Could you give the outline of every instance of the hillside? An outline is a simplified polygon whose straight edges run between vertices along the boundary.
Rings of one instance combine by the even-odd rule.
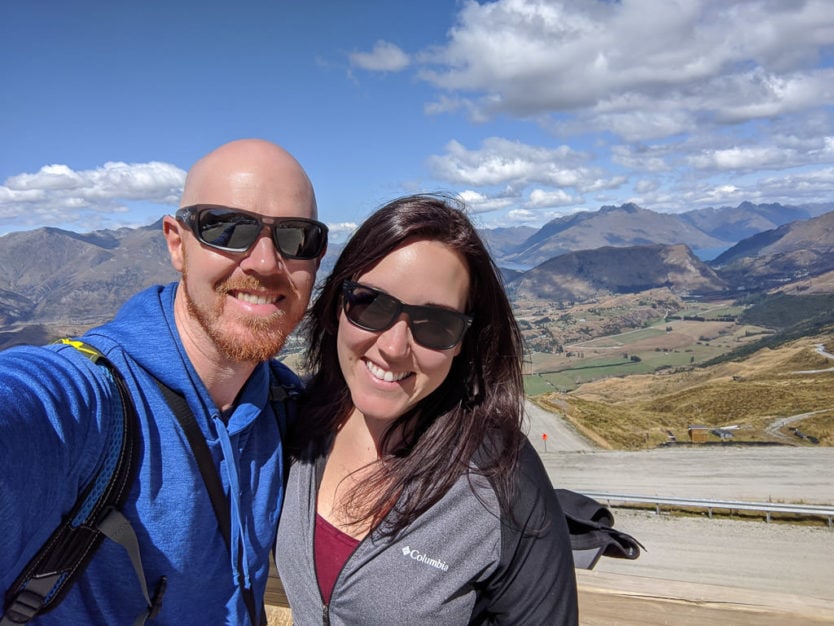
[[[178,276],[171,266],[161,228],[161,221],[147,227],[98,232],[84,235],[52,228],[44,228],[22,233],[13,233],[0,238],[0,325],[7,326],[19,323],[61,324],[95,322],[112,315],[118,307],[134,293],[152,284],[174,280]]]
[[[726,280],[746,289],[759,289],[775,287],[780,284],[834,271],[834,211],[815,218],[793,222],[755,235],[738,243],[712,261],[711,266]]]
[[[551,259],[513,279],[508,285],[509,292],[515,300],[547,300],[553,302],[575,302],[612,294],[633,293],[660,288],[668,288],[675,294],[718,292],[727,290],[727,285],[712,269],[695,257],[686,245],[652,245],[626,247],[604,247],[598,249],[567,253]]]
[[[619,207],[607,206],[595,212],[582,212],[552,220],[517,247],[515,251],[502,259],[530,267],[538,265],[552,258],[569,252],[610,246],[625,247],[649,244],[685,244],[693,249],[707,249],[726,248],[737,240],[720,240],[706,233],[677,215],[660,213],[641,208],[633,204],[626,204]]]
[[[492,256],[496,259],[505,259],[509,260],[509,256],[513,254],[515,249],[526,240],[535,234],[539,230],[534,228],[525,226],[519,226],[515,227],[505,228],[484,229],[480,233]]]
[[[672,434],[678,442],[689,441],[688,427],[693,424],[704,425],[711,429],[729,428],[734,441],[773,442],[797,445],[816,445],[806,438],[800,438],[793,429],[815,438],[819,445],[834,445],[834,358],[821,353],[819,346],[834,352],[834,327],[821,334],[797,340],[774,349],[762,349],[746,359],[674,373],[638,375],[606,379],[584,384],[568,394],[546,394],[538,398],[540,402],[562,411],[584,431],[589,431],[615,448],[643,448],[668,443]],[[719,438],[713,434],[709,439],[719,443]]]
[[[748,202],[743,202],[736,207],[706,208],[680,214],[682,218],[705,233],[723,241],[741,241],[761,232],[775,229],[782,225],[816,216],[821,213],[805,208],[786,206],[775,203],[758,205]]]

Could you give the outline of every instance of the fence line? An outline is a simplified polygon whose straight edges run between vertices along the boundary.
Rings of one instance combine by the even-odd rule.
[[[710,518],[714,509],[734,511],[758,511],[765,514],[766,521],[770,522],[772,513],[784,513],[822,517],[826,518],[829,529],[834,526],[834,505],[811,505],[765,502],[755,502],[730,500],[650,496],[589,491],[582,491],[583,494],[599,501],[626,503],[646,503],[655,505],[656,513],[660,514],[661,506],[696,508],[706,509]]]

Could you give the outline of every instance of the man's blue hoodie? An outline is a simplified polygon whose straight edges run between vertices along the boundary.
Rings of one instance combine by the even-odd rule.
[[[234,412],[225,422],[186,355],[174,322],[173,305],[177,283],[145,290],[126,303],[112,322],[89,331],[82,339],[100,350],[118,367],[128,382],[139,418],[141,462],[124,511],[137,533],[147,584],[151,593],[163,575],[169,583],[155,624],[249,624],[240,586],[252,587],[258,601],[263,597],[268,573],[268,555],[273,544],[283,496],[283,452],[276,418],[268,400],[269,364],[258,366],[240,393]],[[0,593],[4,593],[36,550],[46,540],[100,465],[114,412],[121,411],[121,404],[103,370],[70,346],[17,347],[0,352]],[[146,608],[130,559],[121,547],[106,539],[83,576],[55,610],[36,619],[34,624],[130,624]],[[185,397],[206,440],[229,500],[233,554],[229,551],[220,532],[210,500],[186,437],[150,375]],[[243,565],[239,570],[232,565],[238,558]]]

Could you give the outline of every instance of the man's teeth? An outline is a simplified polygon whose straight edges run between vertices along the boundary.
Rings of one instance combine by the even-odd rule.
[[[245,302],[259,305],[268,304],[274,302],[275,298],[270,296],[270,297],[248,293],[242,292],[237,293],[237,298]]]
[[[366,366],[369,371],[375,378],[388,382],[394,382],[399,381],[407,377],[411,373],[407,372],[404,372],[396,374],[390,371],[385,370],[366,360]]]

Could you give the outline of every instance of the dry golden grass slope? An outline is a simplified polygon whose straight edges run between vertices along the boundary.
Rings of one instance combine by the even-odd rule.
[[[688,427],[693,424],[704,425],[710,428],[733,427],[733,441],[774,442],[801,445],[815,445],[808,440],[797,437],[791,429],[799,428],[802,433],[816,437],[821,445],[834,445],[834,360],[818,353],[816,346],[821,344],[834,354],[834,332],[825,335],[804,338],[776,349],[765,349],[740,362],[729,362],[710,367],[669,374],[642,375],[607,379],[585,384],[566,395],[550,394],[538,399],[544,404],[555,406],[584,431],[590,431],[614,448],[633,449],[656,446],[670,439],[670,431],[679,442],[689,441]],[[709,440],[719,442],[718,436],[710,435]]]

